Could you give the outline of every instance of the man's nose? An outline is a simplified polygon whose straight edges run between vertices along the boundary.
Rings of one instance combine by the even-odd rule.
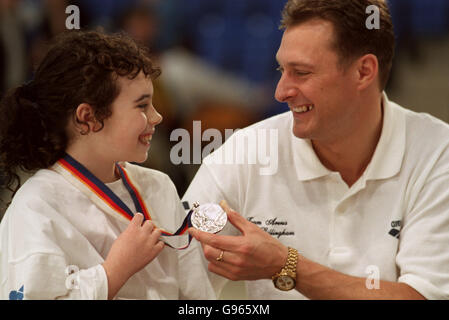
[[[275,99],[279,102],[286,102],[291,98],[297,95],[298,90],[293,84],[287,77],[284,73],[280,79],[277,85],[275,93]]]

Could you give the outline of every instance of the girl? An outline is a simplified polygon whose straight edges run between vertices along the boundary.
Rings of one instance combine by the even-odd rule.
[[[182,224],[185,215],[174,185],[165,174],[128,163],[145,161],[155,129],[162,119],[152,105],[153,89],[152,81],[161,71],[153,65],[146,50],[128,38],[118,35],[106,35],[95,32],[69,32],[59,37],[38,68],[33,81],[9,92],[0,103],[0,170],[5,176],[7,187],[17,190],[0,226],[0,299],[103,299],[110,298],[143,299],[216,298],[201,265],[201,252],[195,242],[186,251],[167,248],[161,240],[162,228],[173,232]],[[30,171],[39,170],[20,188],[19,169]]]

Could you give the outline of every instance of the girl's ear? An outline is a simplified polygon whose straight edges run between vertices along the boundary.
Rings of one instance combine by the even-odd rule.
[[[93,109],[92,106],[86,103],[81,103],[77,108],[75,112],[75,120],[76,124],[75,125],[77,129],[78,129],[80,134],[84,135],[88,134],[91,130],[94,131],[98,123],[95,117],[95,114]]]

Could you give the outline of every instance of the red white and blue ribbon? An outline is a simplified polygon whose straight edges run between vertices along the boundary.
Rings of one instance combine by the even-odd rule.
[[[134,213],[110,188],[70,155],[66,154],[63,158],[59,159],[52,168],[54,170],[59,173],[88,197],[98,207],[105,212],[124,222],[128,222],[134,217]],[[130,194],[136,210],[144,215],[144,220],[151,220],[151,215],[135,183],[133,183],[131,177],[124,167],[116,162],[116,169],[120,175],[123,183]],[[182,224],[175,233],[171,233],[159,228],[162,232],[162,240],[170,247],[178,249],[184,249],[188,247],[191,241],[191,236],[185,232],[191,226],[190,217],[192,212],[190,211],[184,220]],[[187,241],[180,239],[171,239],[168,237],[183,236],[188,235]]]

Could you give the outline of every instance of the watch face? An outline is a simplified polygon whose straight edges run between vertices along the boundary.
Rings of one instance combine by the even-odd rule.
[[[211,203],[196,206],[192,212],[191,220],[192,226],[202,231],[212,233],[216,233],[222,230],[226,224],[227,220],[227,216],[225,212],[219,205]]]
[[[295,283],[294,279],[289,276],[285,275],[280,275],[276,280],[276,287],[281,290],[286,291],[293,289],[295,287]]]

